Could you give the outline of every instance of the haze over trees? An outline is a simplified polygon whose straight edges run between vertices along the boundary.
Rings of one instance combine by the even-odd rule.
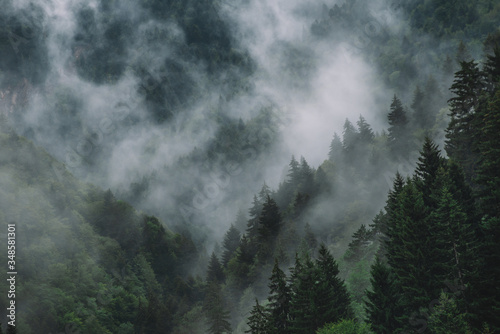
[[[33,3],[6,0],[0,13],[0,227],[16,222],[16,327],[1,320],[0,333],[228,334],[439,333],[500,333],[500,141],[500,4],[496,1],[413,1],[369,3],[352,0],[337,3],[151,0]],[[1,292],[0,308],[6,310],[11,300]],[[2,280],[0,291],[9,292],[8,281]],[[1,262],[7,264],[8,252],[0,252]]]

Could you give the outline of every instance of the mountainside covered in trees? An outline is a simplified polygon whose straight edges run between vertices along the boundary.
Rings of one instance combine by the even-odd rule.
[[[0,226],[16,223],[17,317],[15,329],[0,318],[0,333],[223,333],[278,334],[313,333],[500,333],[500,244],[500,3],[496,1],[341,1],[322,4],[311,1],[165,1],[157,0],[95,1],[79,0],[72,3],[52,2],[4,1],[0,19]],[[9,301],[3,292],[0,307],[7,309]],[[9,285],[4,279],[0,287],[6,293]],[[7,264],[6,250],[0,257]]]

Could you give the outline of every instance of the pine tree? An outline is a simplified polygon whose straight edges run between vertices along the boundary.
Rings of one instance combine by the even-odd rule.
[[[420,89],[421,88],[417,85],[413,94],[413,98],[412,102],[411,107],[413,111],[413,117],[415,124],[421,128],[427,128],[427,118],[424,92]]]
[[[398,155],[404,154],[408,147],[408,131],[407,127],[408,123],[408,119],[406,113],[400,100],[399,100],[395,94],[390,107],[390,111],[388,115],[388,121],[390,126],[388,130],[388,144],[393,154]]]
[[[247,224],[246,234],[247,238],[248,248],[249,253],[255,256],[258,250],[259,223],[259,218],[262,212],[263,203],[254,194],[252,207],[249,209],[249,213],[250,217]]]
[[[486,55],[487,60],[484,66],[484,71],[487,76],[488,84],[488,90],[493,93],[498,87],[500,83],[500,46],[497,45],[494,49],[492,55]]]
[[[389,267],[387,266],[377,257],[371,268],[371,290],[366,292],[367,299],[365,306],[369,322],[374,333],[379,334],[388,334],[395,333],[401,325],[398,319],[401,315],[397,308],[399,304],[398,293]]]
[[[402,304],[404,311],[403,323],[408,324],[408,318],[413,312],[417,312],[422,307],[426,307],[430,301],[436,297],[433,293],[438,289],[442,287],[441,282],[437,282],[428,270],[430,255],[433,251],[433,246],[431,236],[429,232],[428,216],[421,194],[411,180],[407,180],[406,184],[397,199],[398,205],[391,215],[388,233],[389,239],[386,244],[388,262],[394,273],[403,297]]]
[[[474,61],[466,62],[460,62],[461,68],[455,75],[455,79],[450,91],[455,95],[449,100],[451,120],[446,130],[446,144],[445,148],[447,153],[450,158],[460,164],[464,170],[467,182],[471,183],[475,169],[475,163],[477,160],[477,145],[470,139],[478,137],[473,128],[475,113],[480,105],[480,97],[484,85],[483,76],[477,65]]]
[[[291,294],[290,287],[287,285],[286,276],[280,268],[277,259],[275,262],[269,285],[270,293],[268,298],[269,304],[270,321],[275,330],[275,334],[288,334],[288,329],[290,317],[290,306]]]
[[[232,223],[229,229],[226,233],[223,242],[224,251],[222,255],[222,265],[225,267],[233,255],[236,250],[239,246],[241,237],[240,233]]]
[[[334,135],[330,145],[330,148],[328,156],[330,161],[333,162],[338,163],[341,161],[343,152],[343,147],[342,142],[340,138],[337,133],[334,133]]]
[[[430,209],[435,208],[435,204],[433,201],[432,196],[436,189],[435,185],[439,170],[444,165],[444,161],[436,144],[434,144],[430,138],[426,137],[424,143],[422,150],[418,159],[416,171],[415,170],[416,179],[415,183],[418,189],[423,195],[424,204]]]
[[[387,247],[391,237],[391,235],[397,236],[398,231],[400,226],[399,225],[394,218],[395,216],[395,212],[398,208],[398,198],[404,187],[405,182],[401,174],[398,171],[393,182],[393,186],[392,190],[388,194],[388,198],[386,202],[386,206],[384,208],[386,213],[378,216],[378,220],[373,222],[376,224],[377,228],[382,234],[380,238],[381,242],[380,248],[377,253],[379,257],[385,258],[387,254]]]
[[[495,94],[489,102],[488,109],[480,114],[482,127],[481,131],[483,139],[479,145],[480,153],[477,182],[481,186],[480,193],[480,205],[482,213],[491,217],[500,217],[500,125],[500,89],[498,89]]]
[[[365,145],[370,144],[373,142],[375,136],[371,127],[366,121],[364,117],[361,114],[357,122],[359,137],[359,141]]]
[[[269,242],[271,243],[275,240],[279,233],[281,225],[281,215],[278,207],[275,201],[271,197],[267,196],[267,199],[263,206],[262,212],[259,218],[259,237],[262,242]]]
[[[361,258],[364,249],[368,244],[371,234],[363,223],[360,228],[353,234],[352,239],[348,246],[348,250],[346,251],[345,260],[353,262],[358,262]]]
[[[322,296],[327,297],[324,304],[319,306],[320,313],[318,321],[318,328],[324,325],[325,323],[336,322],[342,319],[347,319],[353,317],[353,312],[350,305],[350,298],[346,287],[343,281],[338,277],[339,271],[337,263],[324,244],[321,244],[318,253],[319,255],[316,264],[319,270],[321,281],[326,284],[323,291],[319,291],[318,296]]]
[[[256,305],[253,307],[247,322],[247,325],[251,328],[244,333],[255,334],[269,334],[273,332],[273,329],[271,325],[270,316],[269,312],[267,308],[259,304],[258,300],[256,298]]]
[[[352,159],[355,154],[356,146],[358,139],[358,133],[355,128],[352,124],[347,118],[346,120],[343,127],[343,142],[342,140],[343,151],[348,159]]]
[[[439,299],[439,304],[435,306],[434,312],[430,316],[428,325],[433,334],[446,334],[450,333],[463,334],[467,334],[471,333],[469,326],[466,319],[466,314],[462,313],[457,306],[455,300],[444,293],[442,293]]]
[[[204,302],[203,308],[206,315],[209,326],[209,334],[227,334],[231,333],[231,327],[229,321],[229,312],[225,309],[223,295],[220,286],[216,282],[212,281],[208,283],[207,290]]]
[[[297,334],[304,334],[313,333],[315,330],[315,319],[318,313],[315,306],[314,301],[315,294],[313,290],[314,289],[319,278],[319,274],[317,269],[309,257],[301,261],[296,257],[296,261],[299,265],[299,267],[296,266],[292,273],[291,290],[292,288],[290,307],[290,333]]]
[[[314,172],[311,168],[303,156],[301,158],[299,173],[299,183],[300,187],[299,187],[298,191],[310,196],[313,195],[314,183]]]
[[[208,265],[207,276],[207,282],[211,282],[222,283],[225,279],[223,270],[218,258],[217,257],[214,251],[212,254]]]

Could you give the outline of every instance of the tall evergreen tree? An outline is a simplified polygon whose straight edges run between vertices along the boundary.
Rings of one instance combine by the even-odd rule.
[[[352,241],[348,245],[348,249],[346,252],[345,258],[347,261],[356,262],[360,260],[364,249],[368,244],[371,234],[363,223],[360,228],[354,233],[352,237]]]
[[[270,320],[276,334],[285,334],[289,333],[290,308],[291,292],[289,285],[288,287],[286,276],[280,268],[277,259],[275,262],[269,285],[270,293],[268,298],[269,302],[269,306]]]
[[[493,92],[497,89],[500,82],[500,47],[498,44],[493,50],[493,54],[486,56],[487,60],[484,66],[484,70],[487,77],[488,87],[488,91]]]
[[[471,183],[474,172],[477,159],[477,147],[471,139],[476,137],[475,131],[472,127],[475,114],[480,104],[480,97],[484,85],[483,76],[476,63],[472,61],[460,63],[461,69],[455,74],[455,78],[451,90],[454,95],[449,101],[451,120],[446,130],[446,144],[445,148],[447,153],[450,158],[460,164],[464,170],[467,182]]]
[[[226,310],[224,300],[220,286],[216,282],[212,281],[208,283],[208,284],[204,302],[203,309],[206,315],[209,327],[209,334],[228,334],[232,332],[231,327],[229,321],[229,312]]]
[[[397,155],[401,155],[407,153],[405,152],[408,148],[408,119],[405,111],[401,102],[395,94],[390,107],[390,111],[388,115],[388,121],[390,126],[388,130],[388,144],[393,154]]]
[[[342,142],[340,138],[337,133],[334,133],[334,135],[330,145],[330,149],[329,152],[328,157],[331,162],[339,163],[342,158],[343,151],[343,147]]]
[[[367,319],[370,324],[373,331],[377,334],[388,334],[395,333],[397,329],[402,327],[398,319],[401,315],[401,312],[398,312],[397,306],[400,304],[398,298],[398,292],[395,286],[394,279],[389,268],[377,257],[371,268],[371,290],[366,292],[367,299],[365,305],[367,315]]]
[[[399,205],[391,215],[388,233],[389,237],[387,244],[387,254],[388,262],[394,273],[403,297],[402,304],[404,311],[403,323],[408,324],[408,317],[414,312],[418,312],[421,307],[426,307],[430,301],[437,297],[433,294],[442,287],[442,283],[436,281],[428,270],[430,254],[433,250],[433,246],[429,228],[427,212],[421,194],[416,187],[413,181],[408,180],[397,200]]]
[[[263,206],[262,212],[259,218],[259,236],[261,241],[273,242],[278,235],[280,230],[281,224],[281,215],[278,207],[275,201],[269,196],[267,196],[267,199]]]
[[[271,324],[269,310],[265,307],[259,304],[258,300],[256,298],[256,305],[254,305],[251,311],[248,319],[247,324],[250,328],[244,333],[255,334],[269,334],[273,332],[273,329]]]
[[[342,319],[347,319],[353,317],[353,312],[350,305],[350,298],[344,282],[338,277],[339,271],[337,263],[324,244],[321,244],[318,253],[318,258],[316,261],[316,265],[318,266],[321,280],[327,284],[323,287],[323,291],[319,290],[318,296],[333,296],[333,299],[328,298],[323,305],[319,304],[319,309],[321,313],[319,321],[319,327],[323,326],[325,323],[336,322]]]
[[[422,91],[418,85],[417,85],[413,94],[413,98],[412,100],[411,107],[413,111],[413,120],[417,126],[424,129],[428,127],[429,122],[428,117],[424,92]]]
[[[343,142],[342,140],[343,150],[347,158],[349,159],[353,158],[354,153],[355,155],[356,146],[358,139],[358,133],[354,126],[352,124],[347,118],[346,120],[343,127]]]
[[[357,122],[359,137],[359,141],[365,145],[369,144],[373,142],[375,136],[371,127],[366,121],[364,117],[361,114]]]
[[[439,170],[444,164],[444,159],[440,156],[440,152],[437,145],[433,143],[430,138],[426,137],[424,143],[422,150],[418,159],[417,166],[415,171],[416,179],[415,183],[418,189],[423,195],[424,204],[431,209],[436,206],[432,198],[433,192],[437,191],[435,185]]]
[[[483,140],[479,144],[480,155],[477,181],[480,185],[480,201],[482,213],[491,217],[500,217],[500,125],[500,89],[498,89],[488,104],[488,109],[480,114],[482,127],[481,130]]]
[[[227,267],[227,264],[240,244],[241,235],[237,228],[232,224],[229,229],[224,236],[223,245],[224,250],[222,256],[222,265]]]
[[[218,258],[217,257],[214,251],[212,254],[208,265],[207,274],[207,282],[211,282],[222,283],[225,279],[223,270]]]

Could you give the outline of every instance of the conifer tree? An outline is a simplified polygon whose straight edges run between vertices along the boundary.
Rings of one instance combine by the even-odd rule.
[[[427,213],[423,202],[422,195],[417,189],[413,181],[407,180],[406,184],[397,199],[398,205],[391,215],[388,233],[389,237],[387,244],[387,258],[404,297],[402,301],[404,309],[404,323],[408,323],[407,319],[413,312],[417,312],[420,307],[426,307],[431,299],[435,298],[434,294],[436,287],[441,288],[441,282],[437,282],[428,271],[430,254],[434,250],[430,234]]]
[[[321,244],[318,253],[319,255],[316,261],[319,271],[321,280],[326,284],[323,288],[324,290],[319,291],[318,296],[328,296],[324,305],[319,304],[319,309],[321,314],[318,327],[322,327],[325,323],[336,322],[342,319],[347,319],[353,316],[353,312],[350,305],[350,298],[344,282],[338,277],[339,271],[337,263],[324,244]]]
[[[269,310],[265,307],[259,304],[258,300],[256,298],[256,305],[254,305],[251,311],[248,319],[247,324],[250,328],[244,333],[255,334],[269,334],[273,332],[273,329],[271,325]]]
[[[475,169],[475,161],[477,161],[477,146],[471,139],[477,137],[473,127],[475,113],[480,105],[480,95],[483,90],[483,76],[476,63],[472,61],[460,63],[461,69],[455,74],[455,78],[451,90],[454,96],[449,100],[451,120],[446,130],[446,144],[445,148],[449,157],[461,165],[464,171],[467,182],[471,183]]]
[[[401,325],[398,319],[401,315],[397,308],[400,303],[398,299],[398,292],[395,285],[394,280],[389,267],[387,266],[377,257],[371,268],[371,290],[366,292],[367,300],[365,306],[369,322],[374,333],[379,334],[386,334],[395,333]]]
[[[388,121],[390,126],[388,130],[388,144],[393,154],[398,155],[404,154],[408,147],[408,131],[407,127],[408,123],[408,119],[406,113],[400,100],[395,94],[390,107],[390,111],[388,115]]]
[[[211,282],[222,283],[225,279],[223,270],[218,258],[217,257],[214,251],[212,254],[208,265],[207,276],[207,282]]]
[[[416,125],[421,128],[426,129],[429,123],[428,120],[425,97],[424,93],[417,84],[413,96],[411,107],[413,111],[413,119]]]
[[[224,250],[222,256],[222,265],[225,267],[233,255],[236,250],[239,246],[241,237],[240,233],[232,223],[229,229],[226,233],[224,238],[223,243]]]
[[[278,235],[280,230],[281,224],[281,215],[278,207],[275,201],[271,197],[267,196],[267,199],[263,206],[262,212],[259,218],[259,237],[262,242],[268,242],[272,243]]]
[[[315,331],[315,318],[318,313],[314,303],[315,294],[313,290],[316,286],[315,282],[319,279],[318,271],[309,257],[303,260],[303,262],[296,258],[296,262],[300,263],[300,267],[295,269],[292,276],[293,280],[291,284],[292,289],[290,307],[290,333],[297,334],[303,334],[310,333]]]
[[[352,124],[347,118],[346,120],[343,127],[343,139],[342,143],[343,147],[343,152],[345,152],[346,157],[351,158],[354,156],[358,139],[358,133],[354,126]]]
[[[290,307],[291,293],[289,285],[288,287],[286,276],[280,268],[277,259],[275,262],[269,285],[270,293],[268,298],[269,302],[269,309],[271,325],[273,326],[276,334],[285,334],[289,333]]]
[[[481,130],[483,139],[479,145],[480,150],[479,167],[477,181],[481,186],[480,193],[480,201],[482,213],[491,217],[500,217],[500,125],[500,89],[498,89],[490,101],[486,112],[481,113],[481,121],[482,126]]]
[[[301,159],[299,173],[299,182],[300,188],[297,190],[305,194],[309,195],[313,195],[314,183],[314,172],[311,168],[303,156]]]
[[[450,333],[463,334],[469,334],[471,331],[467,322],[466,315],[460,311],[454,299],[443,292],[439,299],[439,304],[435,306],[434,312],[430,316],[428,325],[433,334],[446,334]]]
[[[360,228],[353,234],[352,239],[348,246],[348,250],[346,252],[345,258],[347,261],[356,262],[360,260],[363,250],[367,245],[369,241],[371,234],[363,223]]]
[[[484,66],[484,70],[487,77],[488,83],[488,91],[493,92],[497,89],[500,82],[500,46],[497,45],[493,50],[493,54],[486,56],[487,60]]]
[[[207,290],[204,302],[203,308],[206,315],[209,326],[209,334],[227,334],[231,333],[231,327],[229,321],[229,312],[226,310],[224,300],[220,286],[216,282],[212,281],[208,283]]]
[[[444,167],[444,162],[437,145],[433,143],[430,138],[426,137],[424,143],[422,150],[418,159],[416,171],[415,170],[416,179],[415,183],[418,189],[423,195],[424,204],[431,209],[436,206],[432,199],[433,192],[437,191],[435,185],[438,172],[443,165]]]
[[[343,145],[341,140],[337,133],[334,133],[334,135],[330,145],[330,149],[329,152],[328,157],[331,162],[339,163],[342,157],[343,151]]]
[[[375,136],[371,127],[366,121],[364,117],[361,114],[357,122],[359,137],[359,141],[365,145],[369,144],[373,142]]]

